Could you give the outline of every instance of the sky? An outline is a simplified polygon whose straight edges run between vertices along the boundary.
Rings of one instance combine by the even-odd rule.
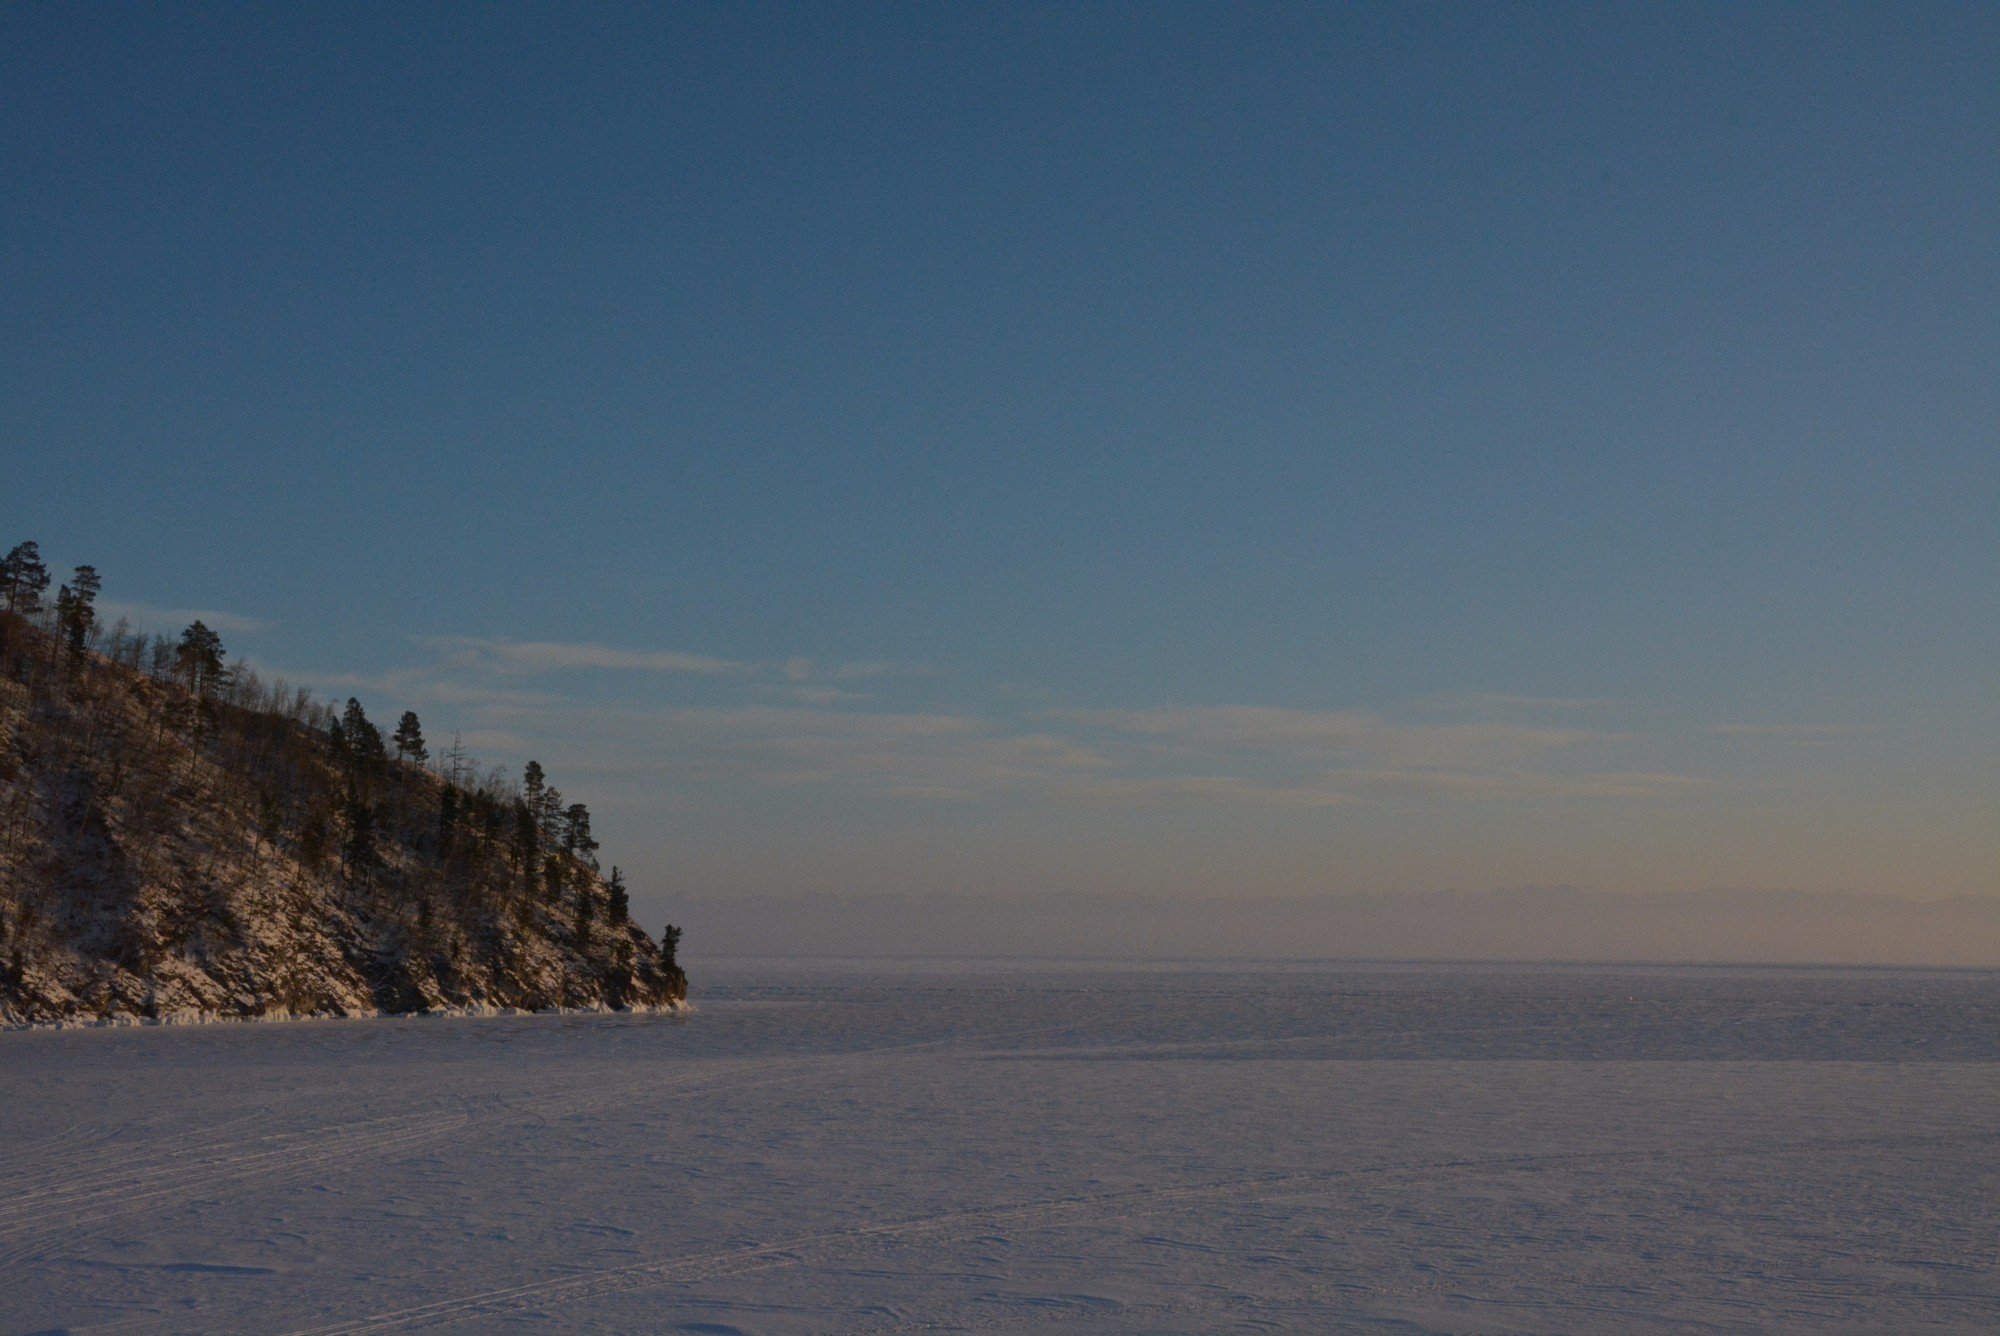
[[[1978,5],[12,5],[0,9],[0,533],[104,573],[106,609],[164,631],[202,614],[240,659],[391,720],[404,709],[510,772],[538,757],[634,881],[636,906],[799,895],[1301,897],[1560,887],[1620,893],[1849,892],[1924,900],[2000,892],[2000,8]]]

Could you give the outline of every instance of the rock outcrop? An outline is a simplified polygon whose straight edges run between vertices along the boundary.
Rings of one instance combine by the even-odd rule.
[[[0,1024],[85,1020],[339,1016],[455,1009],[666,1008],[684,1004],[686,976],[627,915],[622,886],[600,874],[579,808],[550,812],[546,794],[389,754],[355,704],[344,720],[305,694],[268,688],[247,671],[217,672],[167,642],[115,633],[83,648],[24,616],[0,611]]]

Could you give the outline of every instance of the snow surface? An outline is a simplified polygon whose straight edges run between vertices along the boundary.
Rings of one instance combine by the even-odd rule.
[[[695,1014],[362,1020],[0,1033],[0,1331],[386,1332],[430,1329],[569,1332],[1890,1331],[2000,1328],[2000,975],[1964,972],[1629,968],[820,963],[698,963]]]

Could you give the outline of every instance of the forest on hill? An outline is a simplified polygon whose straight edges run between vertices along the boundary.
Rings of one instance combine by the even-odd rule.
[[[433,754],[416,713],[405,711],[387,736],[354,698],[341,711],[229,659],[218,633],[197,620],[175,638],[102,625],[95,606],[102,579],[83,565],[48,598],[49,574],[34,543],[19,543],[0,560],[0,1023],[378,1014],[462,1009],[657,1008],[683,1004],[687,980],[674,958],[680,932],[669,924],[656,944],[632,919],[620,870],[602,871],[586,805],[567,802],[534,761],[517,782],[496,768],[482,774],[456,743]]]

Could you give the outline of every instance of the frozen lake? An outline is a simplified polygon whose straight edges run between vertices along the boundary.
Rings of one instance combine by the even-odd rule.
[[[2000,1328],[2000,976],[1982,972],[1358,966],[1190,967],[1020,964],[697,961],[695,1016],[396,1020],[0,1033],[0,1331],[385,1332],[430,1329],[569,1332],[1834,1331]]]

